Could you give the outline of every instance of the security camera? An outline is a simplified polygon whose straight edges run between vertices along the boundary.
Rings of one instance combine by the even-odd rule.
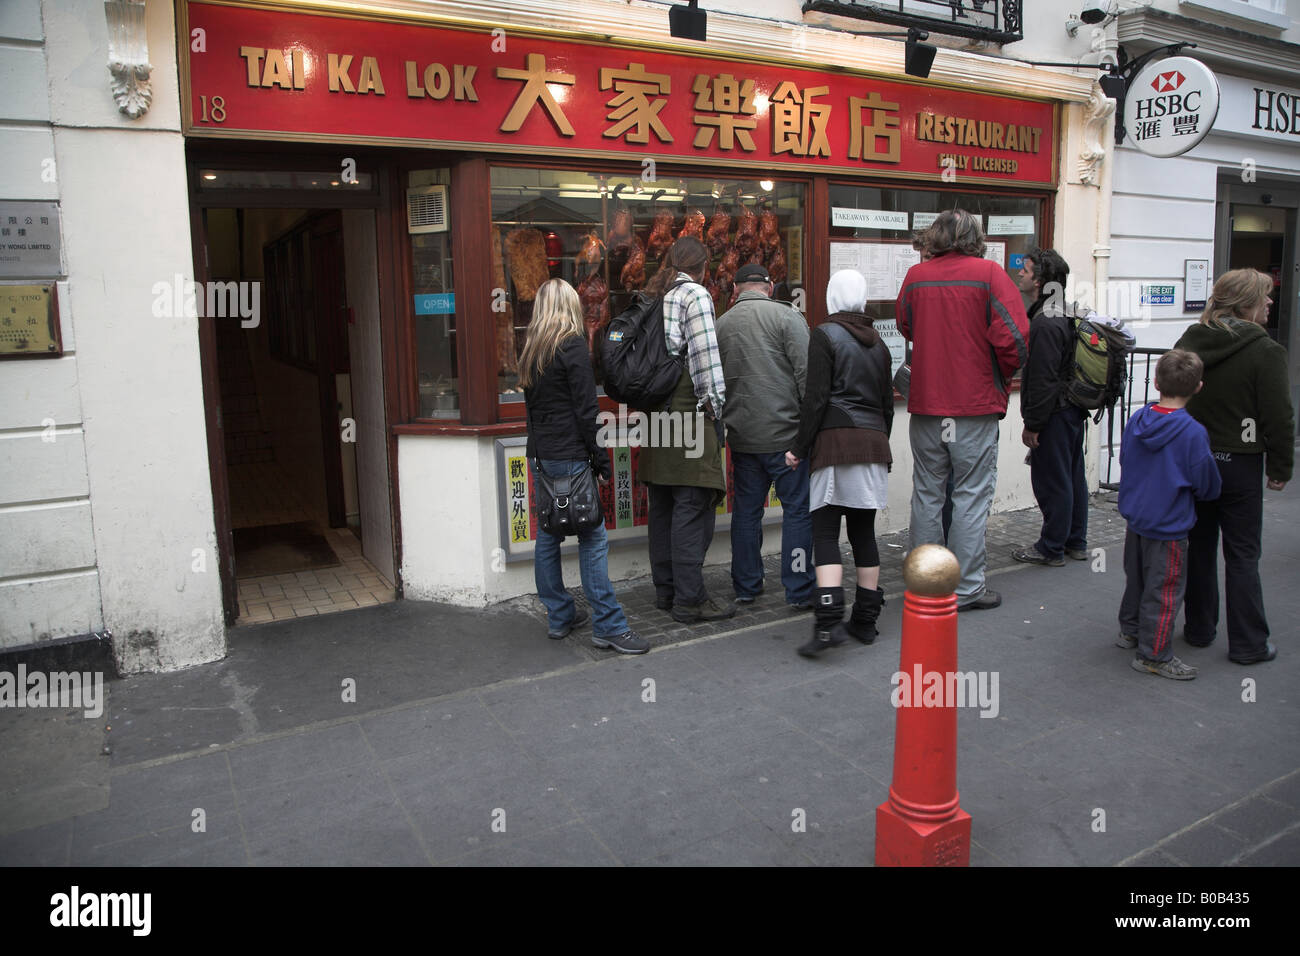
[[[1119,13],[1117,0],[1113,0],[1106,8],[1096,7],[1084,9],[1080,14],[1072,14],[1066,22],[1066,30],[1069,36],[1073,37],[1077,36],[1079,28],[1083,25],[1098,25],[1105,26],[1118,17]]]

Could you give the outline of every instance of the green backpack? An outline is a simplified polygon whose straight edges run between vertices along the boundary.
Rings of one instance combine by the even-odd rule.
[[[1094,422],[1100,422],[1105,410],[1111,407],[1124,392],[1127,380],[1128,356],[1136,344],[1131,335],[1117,328],[1076,315],[1072,319],[1074,330],[1073,373],[1066,385],[1065,396],[1067,401],[1084,410],[1097,412]]]

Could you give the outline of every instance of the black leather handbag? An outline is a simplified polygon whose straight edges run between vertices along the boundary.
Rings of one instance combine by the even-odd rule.
[[[594,472],[590,462],[578,475],[550,476],[543,471],[538,460],[533,458],[532,464],[539,494],[537,512],[540,529],[561,538],[588,530],[604,522],[600,497]]]

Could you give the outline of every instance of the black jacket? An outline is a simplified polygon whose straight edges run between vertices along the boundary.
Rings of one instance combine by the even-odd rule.
[[[810,335],[806,387],[800,413],[800,428],[792,450],[800,457],[808,457],[818,433],[824,429],[866,427],[891,435],[894,409],[889,353],[871,323],[872,317],[855,313],[836,313]],[[826,328],[834,324],[847,332],[860,348],[850,346],[848,337],[834,341]]]
[[[597,445],[597,423],[598,409],[594,376],[585,340],[579,335],[561,341],[550,367],[525,391],[528,435],[526,454],[531,458],[554,460],[594,460],[599,476],[609,479],[611,470],[609,455]]]
[[[1021,394],[1021,408],[1025,429],[1037,433],[1044,429],[1053,413],[1065,405],[1064,392],[1073,370],[1074,340],[1073,320],[1053,305],[1043,306],[1050,301],[1040,297],[1027,311],[1030,319],[1027,363],[1022,373]]]

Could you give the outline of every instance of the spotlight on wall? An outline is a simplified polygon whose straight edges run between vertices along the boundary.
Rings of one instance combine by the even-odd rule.
[[[908,31],[905,47],[905,74],[925,79],[929,76],[937,51],[937,47],[921,42],[928,39],[928,32],[912,28]]]
[[[688,39],[704,42],[707,38],[707,12],[698,9],[698,0],[689,0],[689,6],[675,5],[669,9],[670,31],[671,37]]]
[[[771,180],[762,180],[759,184],[762,189],[766,192],[771,192],[774,187],[774,182]]]

